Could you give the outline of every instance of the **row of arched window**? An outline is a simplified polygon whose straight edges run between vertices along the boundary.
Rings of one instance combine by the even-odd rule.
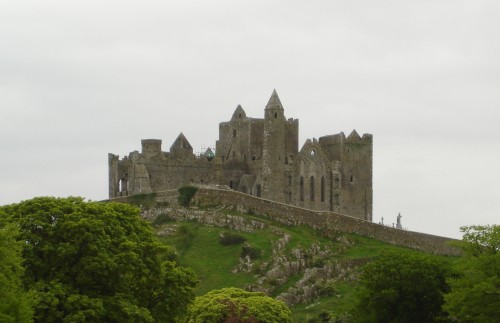
[[[316,186],[315,177],[311,176],[309,180],[309,199],[311,202],[315,202],[316,198]],[[321,177],[320,188],[320,200],[321,202],[325,202],[325,177],[323,176]],[[302,175],[300,178],[300,201],[304,201],[304,178]]]

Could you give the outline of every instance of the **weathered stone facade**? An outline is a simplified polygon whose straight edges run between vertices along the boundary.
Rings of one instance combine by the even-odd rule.
[[[355,130],[347,137],[342,133],[307,140],[299,151],[299,123],[297,119],[286,119],[283,106],[275,90],[264,110],[264,119],[248,118],[242,107],[238,106],[229,121],[220,123],[219,128],[219,139],[216,143],[215,153],[210,150],[200,156],[195,156],[191,145],[182,133],[177,137],[167,153],[161,150],[161,140],[153,139],[142,140],[142,152],[135,151],[120,160],[118,155],[109,154],[109,198],[174,189],[185,185],[208,184],[227,185],[232,189],[258,197],[313,210],[332,211],[372,221],[372,135],[364,134],[361,138]]]

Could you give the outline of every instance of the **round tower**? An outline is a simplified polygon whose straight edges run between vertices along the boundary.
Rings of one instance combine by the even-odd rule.
[[[264,184],[262,191],[262,197],[280,202],[285,202],[285,157],[286,119],[284,115],[284,109],[277,94],[276,90],[274,90],[265,108],[264,127],[263,158],[263,167],[262,172]]]

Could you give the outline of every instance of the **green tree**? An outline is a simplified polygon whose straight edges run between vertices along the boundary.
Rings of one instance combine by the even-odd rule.
[[[497,321],[500,316],[500,225],[487,225],[485,226],[466,226],[461,228],[463,235],[463,239],[461,245],[464,251],[464,256],[457,264],[457,271],[459,275],[450,279],[451,292],[446,295],[444,309],[449,313],[452,318],[462,322],[492,322]]]
[[[360,278],[360,297],[356,312],[359,320],[370,322],[410,322],[421,323],[438,321],[445,316],[441,309],[444,299],[444,293],[449,290],[446,280],[450,272],[446,264],[434,257],[413,253],[393,253],[384,254],[365,266]]]
[[[252,322],[290,322],[291,318],[291,313],[288,307],[282,302],[267,296],[263,293],[257,292],[250,292],[235,288],[223,288],[223,289],[211,291],[204,295],[196,298],[194,302],[189,308],[188,314],[185,320],[187,322]]]
[[[22,259],[21,254],[22,248],[22,244],[15,239],[18,233],[14,225],[0,226],[0,322],[33,322],[33,312],[30,301],[31,295],[25,291],[22,286],[22,279],[24,270],[22,266]],[[1,210],[0,217],[2,217]]]
[[[18,223],[20,228],[19,240],[24,242],[25,285],[35,290],[37,302],[35,306],[35,320],[41,322],[133,322],[174,321],[175,317],[183,314],[194,297],[193,291],[196,281],[192,271],[178,267],[169,260],[173,250],[157,242],[149,224],[140,218],[139,209],[130,205],[115,203],[86,202],[81,198],[56,198],[44,197],[2,207],[12,222]]]

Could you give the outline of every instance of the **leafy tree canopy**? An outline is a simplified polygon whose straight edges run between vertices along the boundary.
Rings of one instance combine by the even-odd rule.
[[[18,232],[14,225],[2,226],[0,223],[0,322],[32,322],[33,312],[30,301],[31,295],[23,290],[22,283],[22,278],[24,270],[22,266],[22,259],[21,254],[22,248],[22,244],[15,240]],[[0,217],[2,216],[0,209]]]
[[[450,314],[451,317],[461,322],[495,322],[500,316],[500,225],[487,225],[485,226],[470,226],[462,227],[463,236],[462,245],[465,255],[457,265],[457,272],[461,274],[448,280],[453,290],[445,296],[446,303],[444,307]]]
[[[434,322],[445,316],[441,309],[444,300],[442,295],[449,290],[446,279],[450,272],[446,264],[434,257],[413,253],[397,253],[393,252],[384,254],[365,266],[360,278],[360,302],[357,308],[357,312],[361,321],[374,322],[413,322],[417,323]]]
[[[75,322],[147,322],[160,321],[167,322],[184,313],[188,305],[194,297],[193,290],[196,281],[192,271],[177,267],[172,261],[172,250],[157,241],[149,224],[141,219],[137,208],[126,204],[86,202],[81,198],[58,198],[42,197],[0,208],[11,222],[18,224],[20,229],[19,240],[24,242],[25,285],[35,291],[37,302],[35,306],[35,320],[42,322],[70,321]]]
[[[257,292],[250,292],[235,288],[223,288],[223,289],[211,291],[204,295],[196,298],[194,302],[190,307],[186,318],[186,322],[252,322],[290,322],[291,318],[291,313],[288,307],[282,302],[267,296],[263,293]]]

